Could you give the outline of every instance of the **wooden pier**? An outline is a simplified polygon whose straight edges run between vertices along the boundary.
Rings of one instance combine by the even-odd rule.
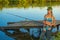
[[[9,25],[7,26],[0,26],[0,31],[2,31],[7,35],[10,37],[14,38],[16,40],[31,40],[33,39],[30,37],[33,37],[28,34],[30,33],[22,33],[18,30],[21,28],[24,28],[28,30],[28,32],[30,28],[43,28],[43,24],[42,21],[35,21],[37,22],[33,21],[22,21],[20,22],[10,22],[6,23]],[[58,22],[57,20],[56,25],[57,30],[59,30],[60,22],[59,20]],[[10,30],[14,31],[13,34],[8,32],[8,30]],[[35,39],[33,40],[37,40],[39,39]]]

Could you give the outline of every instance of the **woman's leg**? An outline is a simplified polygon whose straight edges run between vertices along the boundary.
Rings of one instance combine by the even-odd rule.
[[[42,32],[40,36],[40,40],[46,40],[45,32]]]
[[[47,30],[46,32],[46,36],[47,40],[54,40],[54,37],[52,35],[52,31],[51,30]]]
[[[50,40],[51,38],[51,30],[47,30],[46,32],[46,36],[47,40]]]

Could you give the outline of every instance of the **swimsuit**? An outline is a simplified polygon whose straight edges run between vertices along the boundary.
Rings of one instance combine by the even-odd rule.
[[[45,20],[52,23],[52,18],[45,18]],[[52,28],[48,25],[47,24],[45,28],[42,29],[47,30],[49,29],[47,28]]]

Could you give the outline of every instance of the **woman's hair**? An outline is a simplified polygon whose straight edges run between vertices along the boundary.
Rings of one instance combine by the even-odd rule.
[[[53,16],[53,12],[51,10],[51,16]]]
[[[47,10],[51,10],[51,16],[53,16],[52,7],[48,7]]]
[[[53,13],[51,9],[51,16],[53,16]]]

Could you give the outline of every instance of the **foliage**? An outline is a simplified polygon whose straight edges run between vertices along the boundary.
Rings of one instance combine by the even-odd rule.
[[[2,9],[4,7],[10,8],[11,6],[11,8],[15,7],[19,7],[17,8],[22,7],[26,8],[31,7],[42,7],[49,6],[53,6],[60,5],[60,1],[59,0],[55,1],[57,0],[52,1],[54,0],[48,0],[50,1],[46,0],[0,0],[0,9]],[[58,3],[58,1],[59,1],[59,2]]]
[[[58,32],[55,38],[55,40],[60,40],[60,32]]]

